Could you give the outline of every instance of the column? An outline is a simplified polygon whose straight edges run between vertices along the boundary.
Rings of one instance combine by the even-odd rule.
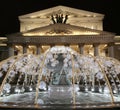
[[[39,45],[35,46],[38,48],[36,48],[36,52],[37,56],[39,54],[41,54],[41,46]]]
[[[114,43],[109,43],[108,46],[108,56],[110,57],[114,57]]]
[[[8,53],[9,51],[8,55],[9,53],[9,57],[14,56],[14,45],[12,44],[8,44],[9,48],[8,46]]]
[[[79,44],[79,46],[80,54],[84,54],[84,44]]]
[[[23,44],[23,54],[27,53],[27,44]]]
[[[99,49],[98,48],[99,44],[98,43],[94,43],[96,44],[93,44],[94,50],[94,56],[99,56]]]

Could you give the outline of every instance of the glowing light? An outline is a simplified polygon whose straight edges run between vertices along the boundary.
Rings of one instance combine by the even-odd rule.
[[[101,93],[103,92],[103,91],[101,87],[99,89],[100,94]]]
[[[33,89],[30,85],[29,90],[30,92],[34,90]]]
[[[85,87],[85,91],[88,92],[88,87]]]
[[[45,82],[43,81],[41,81],[39,87],[40,90],[47,90],[46,86],[47,86]]]
[[[18,95],[21,91],[17,86],[15,89],[15,93],[18,93]]]
[[[94,92],[94,88],[92,86],[91,91]]]

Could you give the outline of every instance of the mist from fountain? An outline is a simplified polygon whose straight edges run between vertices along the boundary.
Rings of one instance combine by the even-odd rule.
[[[5,101],[11,102],[15,102],[17,101],[9,100],[10,101],[3,99],[10,96],[12,97],[17,95],[19,96],[24,94],[29,97],[30,97],[29,92],[33,96],[30,103],[35,104],[57,104],[55,103],[61,104],[65,102],[67,104],[73,104],[90,103],[94,103],[95,101],[92,102],[88,100],[93,100],[91,96],[88,95],[91,95],[96,97],[101,94],[106,96],[109,99],[105,99],[105,97],[100,96],[104,100],[98,99],[97,98],[98,103],[104,102],[111,102],[111,104],[114,104],[114,102],[119,102],[120,100],[119,98],[120,94],[120,62],[117,60],[113,58],[107,57],[101,57],[99,56],[95,57],[91,55],[82,55],[73,50],[69,47],[60,46],[56,46],[49,49],[44,53],[39,55],[28,54],[24,54],[20,56],[14,56],[1,62],[0,65],[0,79],[1,83],[0,92],[1,98],[0,102]],[[84,97],[87,101],[83,101],[81,96],[85,96]],[[88,99],[85,98],[86,96]]]

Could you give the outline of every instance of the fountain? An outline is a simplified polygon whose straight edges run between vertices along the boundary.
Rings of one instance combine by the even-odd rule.
[[[4,108],[9,107],[25,108],[44,109],[48,109],[53,107],[60,108],[74,109],[80,108],[84,108],[88,109],[93,108],[120,107],[120,62],[114,58],[97,56],[95,57],[91,55],[82,55],[73,50],[69,47],[61,46],[54,46],[46,51],[45,53],[39,55],[27,54],[20,55],[11,57],[5,60],[0,63],[0,84],[1,82],[0,91],[0,106]]]

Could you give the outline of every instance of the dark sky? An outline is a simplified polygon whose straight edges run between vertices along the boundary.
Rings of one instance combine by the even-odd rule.
[[[14,32],[19,32],[19,25],[18,16],[26,14],[37,11],[48,8],[53,7],[58,5],[62,5],[71,7],[88,11],[90,11],[103,14],[105,15],[104,22],[103,21],[104,28],[103,26],[104,31],[107,31],[112,32],[117,34],[115,35],[120,35],[120,27],[119,29],[120,23],[120,9],[119,0],[1,0],[0,3],[0,36],[4,36],[7,34],[16,33]]]

